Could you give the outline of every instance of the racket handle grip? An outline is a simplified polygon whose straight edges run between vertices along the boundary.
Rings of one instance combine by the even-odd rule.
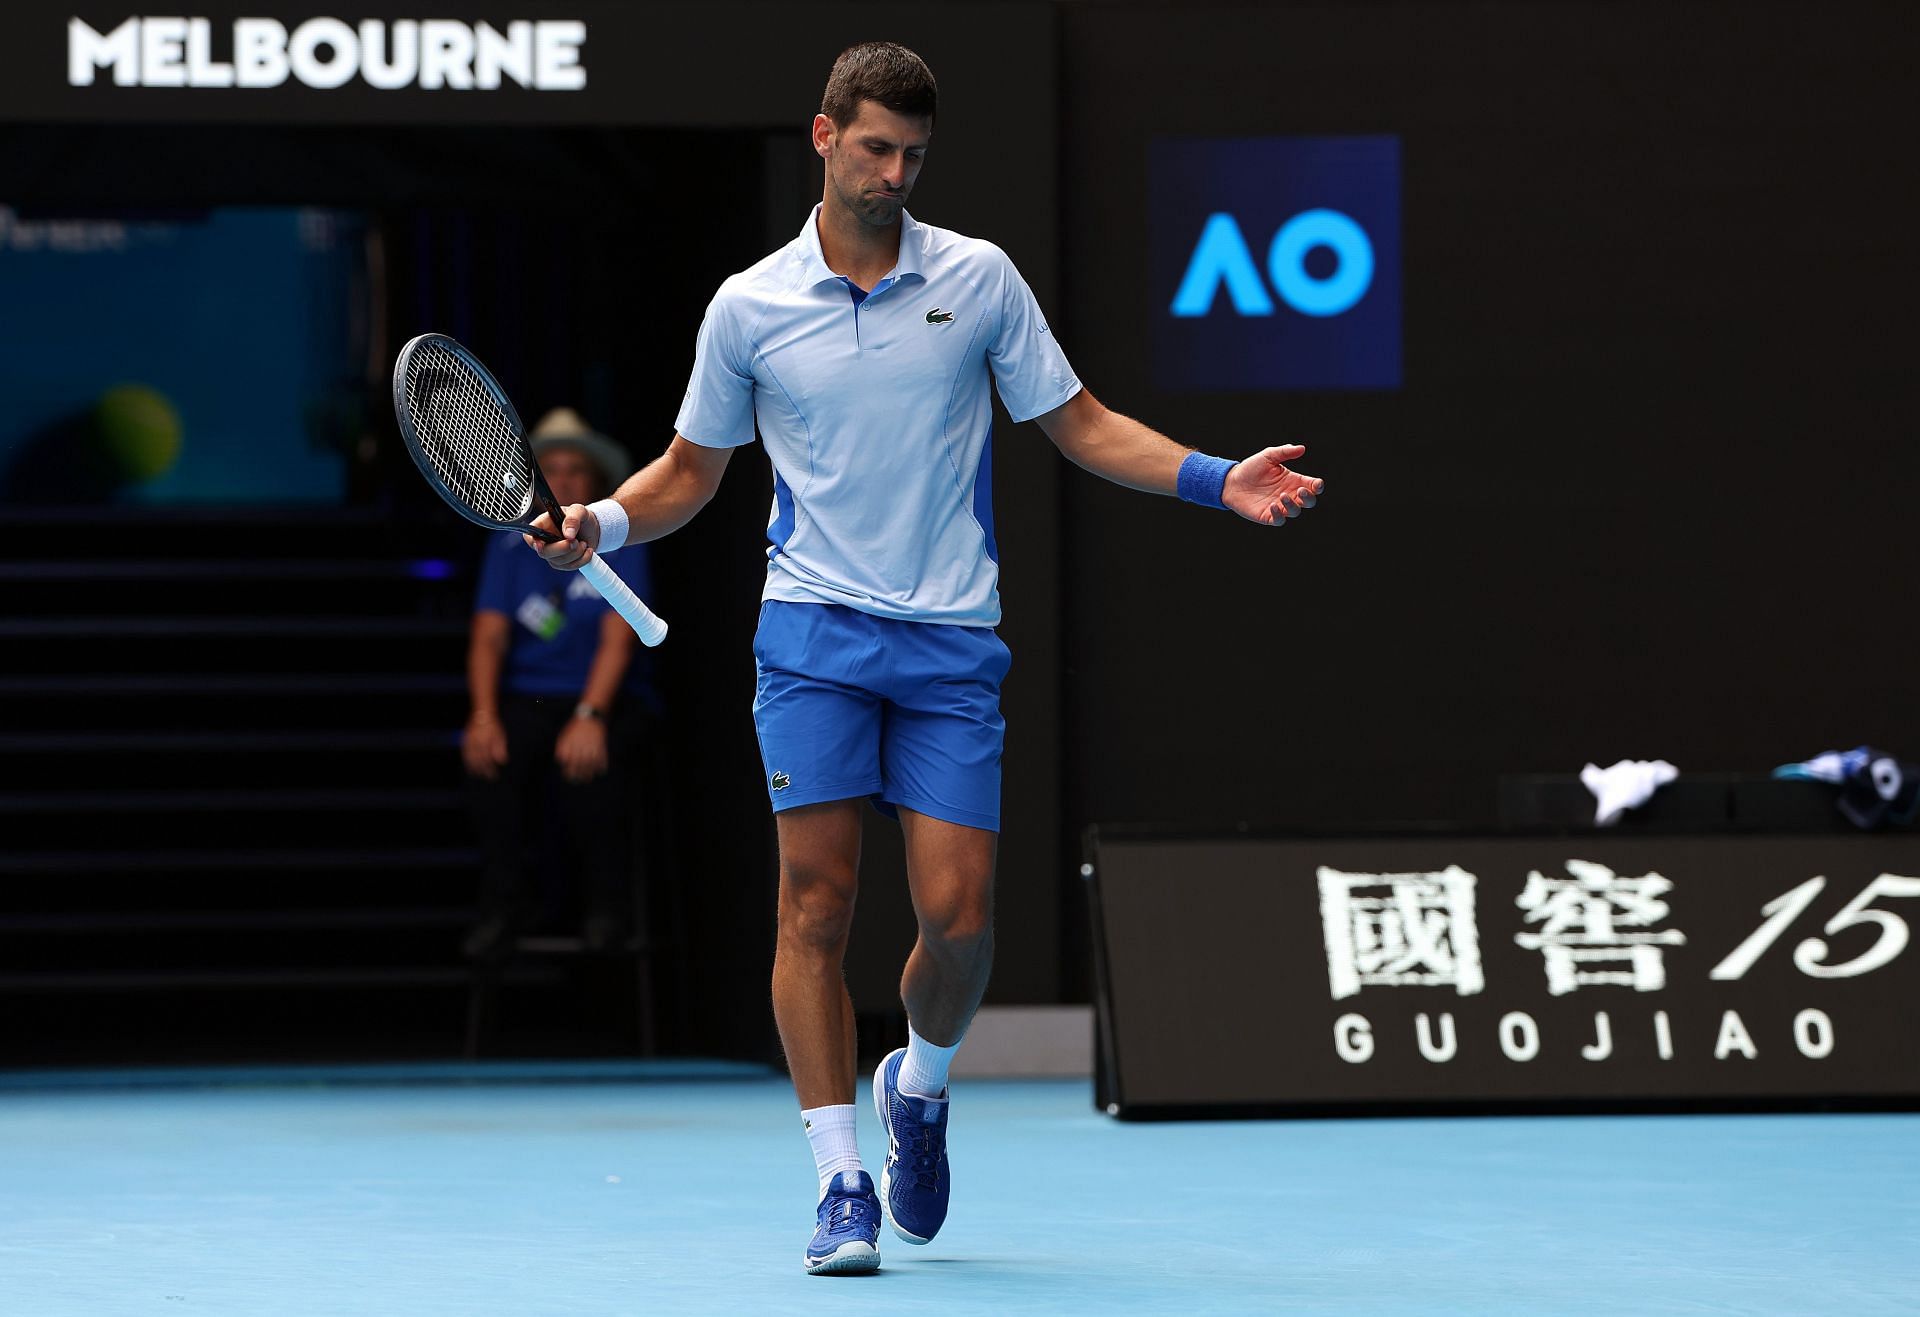
[[[667,634],[667,624],[651,611],[597,553],[579,568],[582,574],[633,629],[643,644],[651,647],[659,645]]]

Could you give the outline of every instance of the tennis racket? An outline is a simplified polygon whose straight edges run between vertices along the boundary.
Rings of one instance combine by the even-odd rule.
[[[411,339],[399,353],[393,376],[394,407],[400,431],[415,462],[431,486],[463,517],[486,528],[523,532],[552,543],[563,537],[534,527],[529,523],[543,511],[558,529],[564,516],[541,472],[518,415],[501,386],[472,353],[449,336],[431,333]],[[596,552],[579,570],[649,647],[659,645],[668,629]]]

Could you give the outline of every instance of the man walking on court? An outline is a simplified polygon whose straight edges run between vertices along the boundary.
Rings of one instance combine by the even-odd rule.
[[[699,332],[692,378],[669,449],[602,502],[567,507],[561,543],[527,542],[559,569],[683,526],[714,494],[732,451],[761,435],[775,474],[767,579],[755,645],[758,675],[754,710],[781,858],[773,1007],[819,1174],[816,1229],[803,1263],[815,1275],[876,1271],[881,1212],[902,1239],[924,1245],[942,1226],[949,1201],[947,1070],[988,982],[1003,733],[998,694],[1011,657],[993,630],[1000,618],[988,465],[993,385],[1016,423],[1033,419],[1072,462],[1124,486],[1214,506],[1275,527],[1313,505],[1323,483],[1285,467],[1304,447],[1270,447],[1238,463],[1197,453],[1100,405],[1076,378],[1027,285],[997,246],[917,222],[904,210],[933,132],[937,88],[927,65],[900,45],[870,42],[844,51],[833,67],[811,138],[826,167],[823,198],[794,241],[722,284]],[[854,1012],[841,975],[857,885],[863,800],[900,819],[919,934],[901,980],[910,1044],[886,1057],[873,1079],[874,1101],[890,1144],[877,1193],[856,1149]]]

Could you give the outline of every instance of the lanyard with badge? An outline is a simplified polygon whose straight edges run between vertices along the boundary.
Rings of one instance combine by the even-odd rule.
[[[516,618],[540,639],[550,642],[558,636],[567,624],[565,605],[567,601],[595,597],[597,592],[589,581],[576,574],[571,574],[568,582],[544,593],[532,592],[524,599],[515,614]]]
[[[516,619],[541,640],[550,642],[557,638],[568,622],[562,604],[565,593],[564,588],[557,588],[545,593],[535,592],[528,595],[516,611]]]

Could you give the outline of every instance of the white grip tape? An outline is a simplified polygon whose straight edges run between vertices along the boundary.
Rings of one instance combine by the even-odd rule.
[[[644,644],[650,647],[659,645],[667,634],[668,625],[651,611],[616,573],[596,553],[580,569],[581,573],[629,624]]]

